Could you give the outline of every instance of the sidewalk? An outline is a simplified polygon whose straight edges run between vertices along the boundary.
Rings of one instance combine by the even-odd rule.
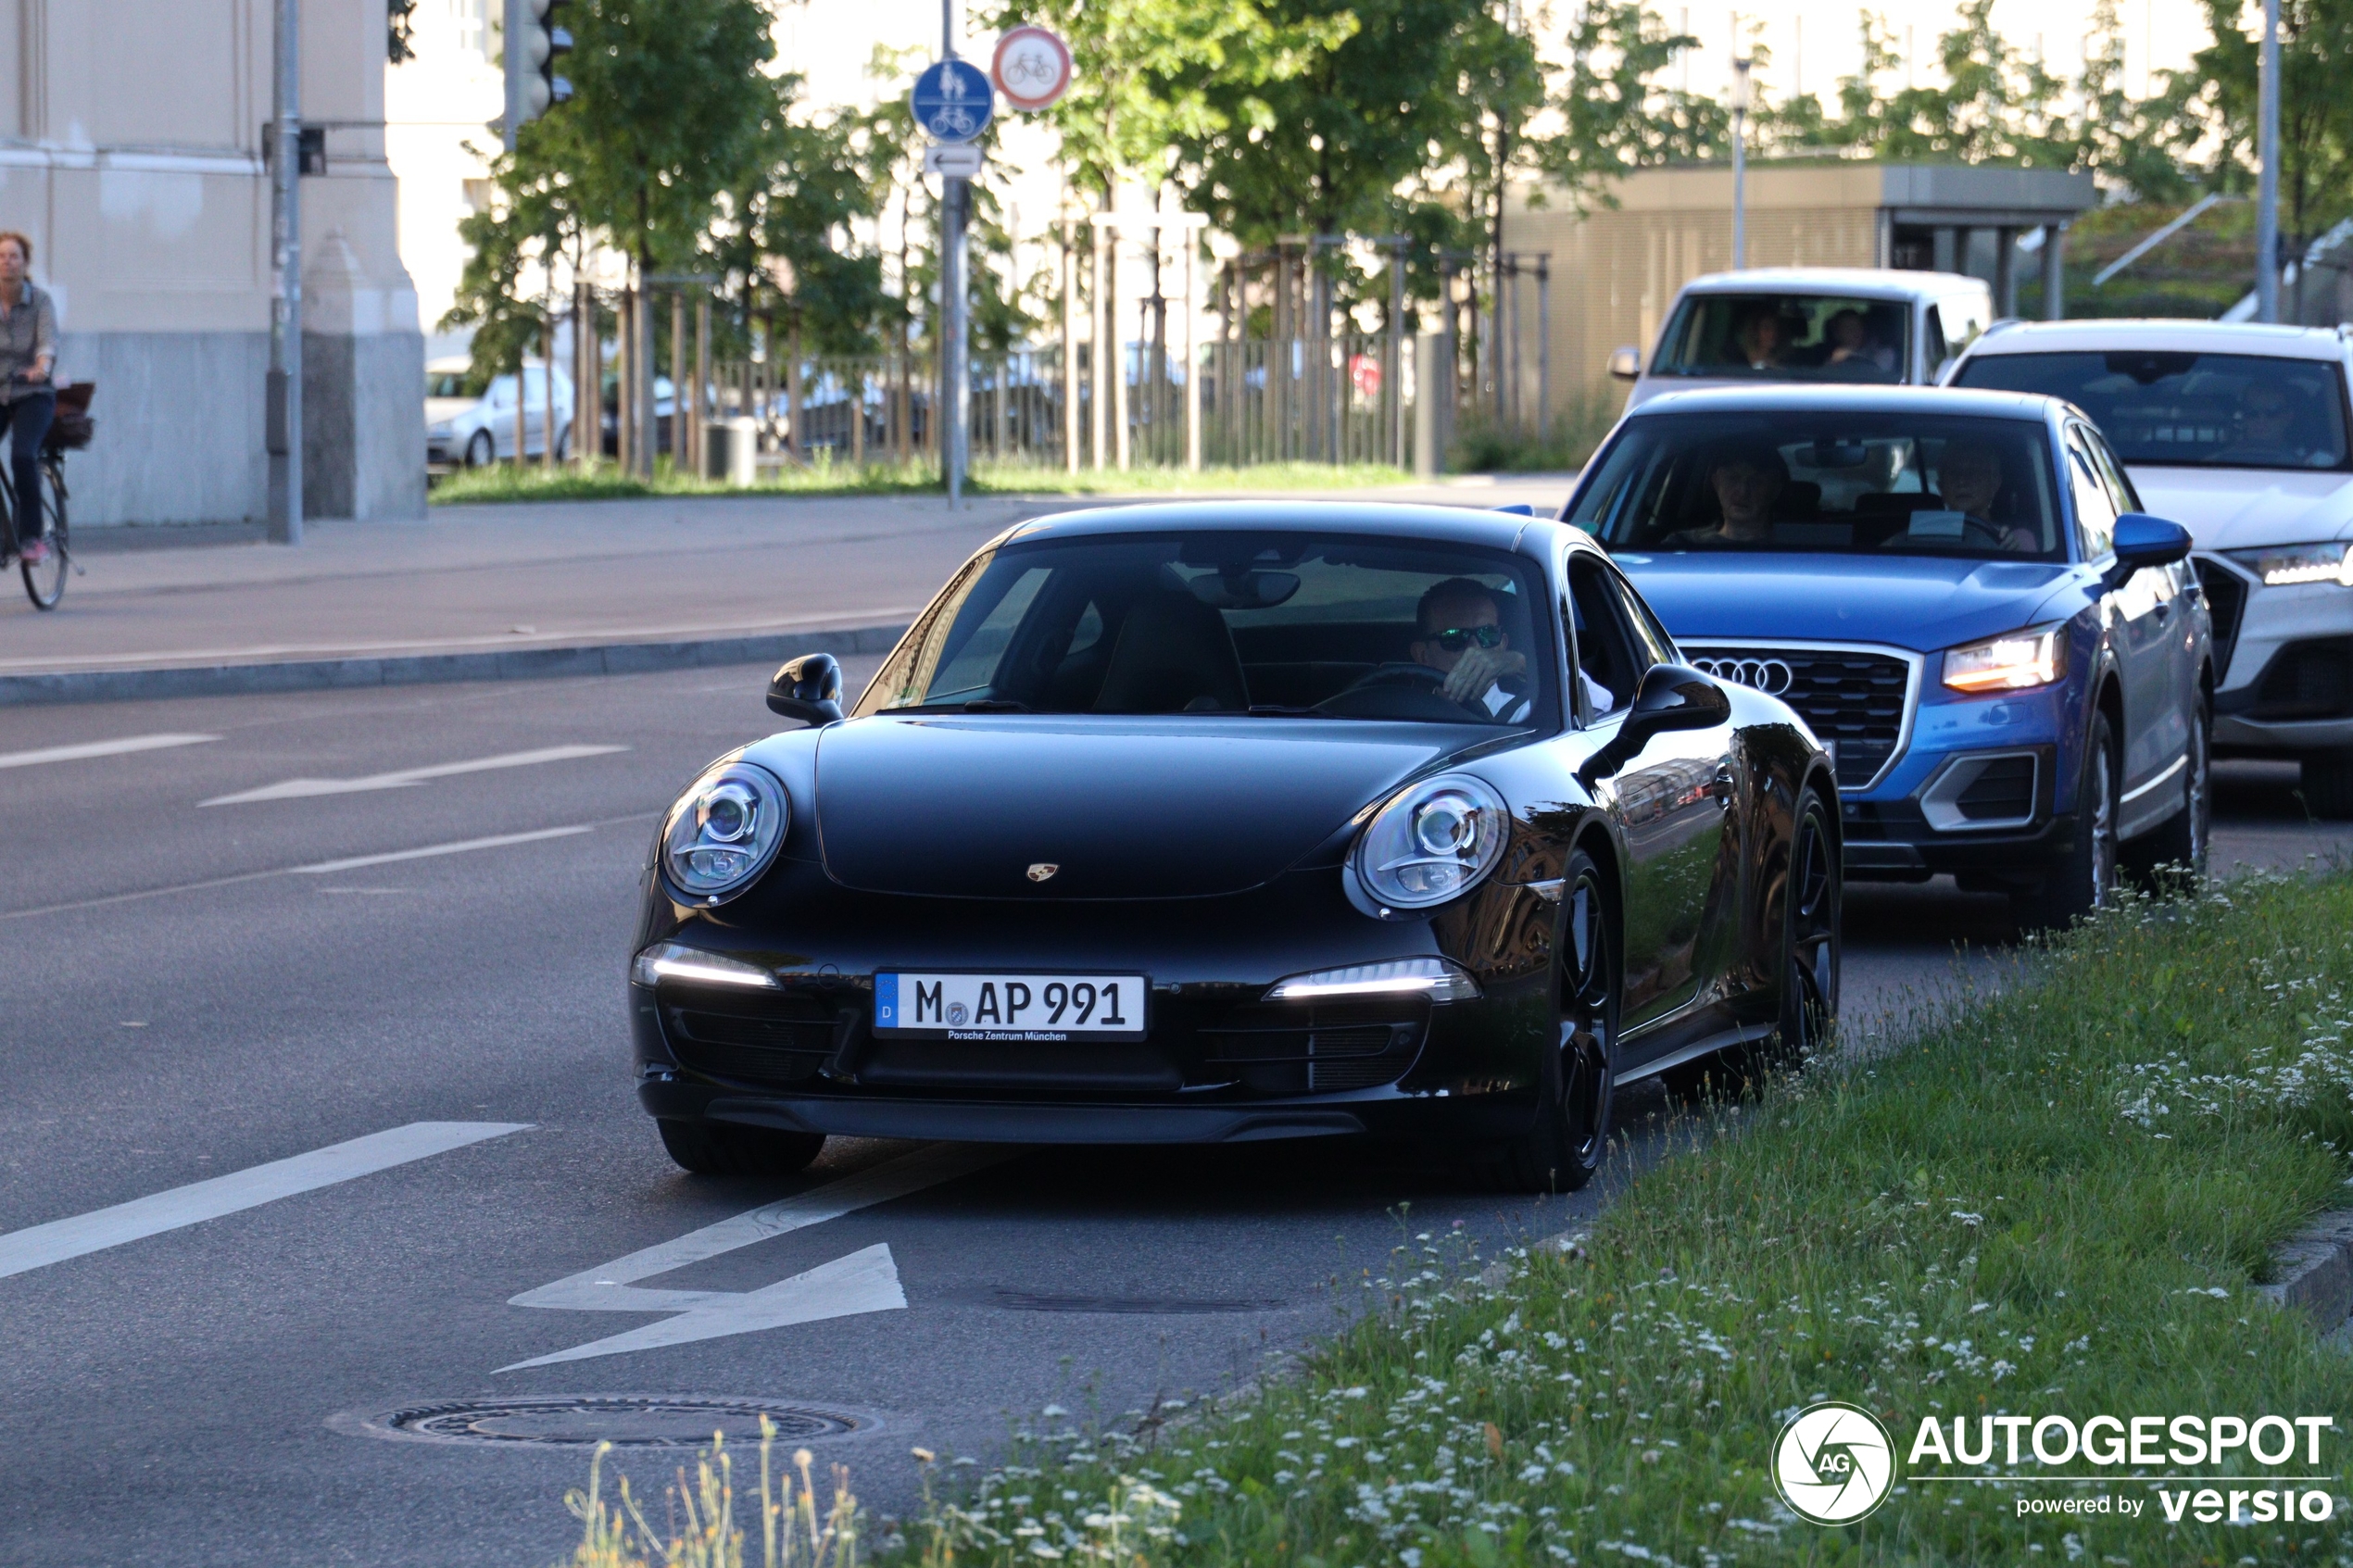
[[[61,608],[39,615],[8,581],[0,584],[0,705],[588,673],[767,659],[812,648],[879,652],[975,546],[1021,519],[1135,499],[975,497],[951,514],[942,497],[728,497],[447,507],[418,523],[316,523],[296,549],[251,542],[156,544],[167,530],[88,530]],[[1424,501],[1479,507],[1525,502],[1549,513],[1566,495],[1565,481],[1542,478],[1344,492],[1345,499]]]

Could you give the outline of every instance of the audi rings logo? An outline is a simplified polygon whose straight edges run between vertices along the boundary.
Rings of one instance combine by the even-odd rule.
[[[1692,661],[1696,669],[1715,678],[1745,685],[1775,696],[1788,694],[1794,683],[1794,671],[1785,661],[1777,658],[1697,658]]]

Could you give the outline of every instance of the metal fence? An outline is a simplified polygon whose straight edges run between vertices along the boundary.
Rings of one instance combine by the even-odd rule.
[[[1093,345],[1082,343],[1069,361],[1058,344],[973,357],[968,408],[969,451],[973,461],[1066,468],[1182,467],[1189,463],[1188,398],[1198,398],[1200,458],[1206,465],[1227,467],[1277,461],[1414,465],[1415,342],[1363,335],[1322,340],[1225,340],[1201,345],[1195,373],[1189,374],[1182,356],[1143,339],[1126,344],[1119,381],[1095,375]],[[808,358],[795,368],[769,360],[743,360],[715,364],[704,417],[754,419],[762,461],[868,464],[936,461],[937,361],[919,352],[859,358]]]

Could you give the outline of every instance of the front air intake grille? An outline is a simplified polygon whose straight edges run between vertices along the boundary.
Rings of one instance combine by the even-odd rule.
[[[2224,565],[2200,558],[2193,562],[2208,603],[2212,629],[2215,669],[2226,676],[2242,619],[2248,591],[2246,580]]]
[[[1322,1092],[1375,1086],[1394,1081],[1410,1065],[1427,1030],[1430,1009],[1427,999],[1386,997],[1361,1001],[1335,1001],[1303,1006],[1294,1003],[1254,1003],[1235,1007],[1200,1023],[1195,1033],[1204,1050],[1206,1071],[1234,1071],[1247,1086],[1267,1092]]]
[[[2353,638],[2340,637],[2293,642],[2279,648],[2259,682],[2255,704],[2247,716],[2259,721],[2299,721],[2336,719],[2353,714]]]
[[[2033,813],[2036,775],[2035,759],[2030,755],[2002,757],[1986,763],[1974,781],[1959,793],[1956,804],[1962,817],[1970,821],[2010,821],[2030,819]]]
[[[1780,697],[1804,717],[1816,736],[1835,750],[1837,781],[1842,790],[1866,790],[1878,782],[1894,761],[1906,739],[1911,705],[1916,698],[1917,660],[1888,652],[1860,648],[1798,647],[1760,644],[1724,645],[1691,644],[1682,648],[1688,661],[1705,672],[1752,686]]]
[[[673,1054],[684,1068],[711,1076],[761,1085],[797,1084],[813,1077],[836,1047],[842,1025],[835,1011],[815,999],[788,997],[724,1003],[698,997],[692,1006],[665,1005],[662,1017]]]

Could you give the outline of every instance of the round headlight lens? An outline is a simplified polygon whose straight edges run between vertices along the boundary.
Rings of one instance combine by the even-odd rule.
[[[781,782],[757,765],[734,760],[711,769],[673,807],[664,829],[662,865],[670,884],[689,901],[705,905],[716,904],[743,891],[767,869],[782,842],[789,821],[788,800]]]
[[[1499,796],[1481,781],[1464,775],[1443,775],[1409,787],[1383,807],[1359,838],[1353,856],[1354,872],[1366,892],[1382,905],[1410,909],[1430,907],[1455,897],[1476,884],[1500,860],[1508,824],[1508,811]]]

